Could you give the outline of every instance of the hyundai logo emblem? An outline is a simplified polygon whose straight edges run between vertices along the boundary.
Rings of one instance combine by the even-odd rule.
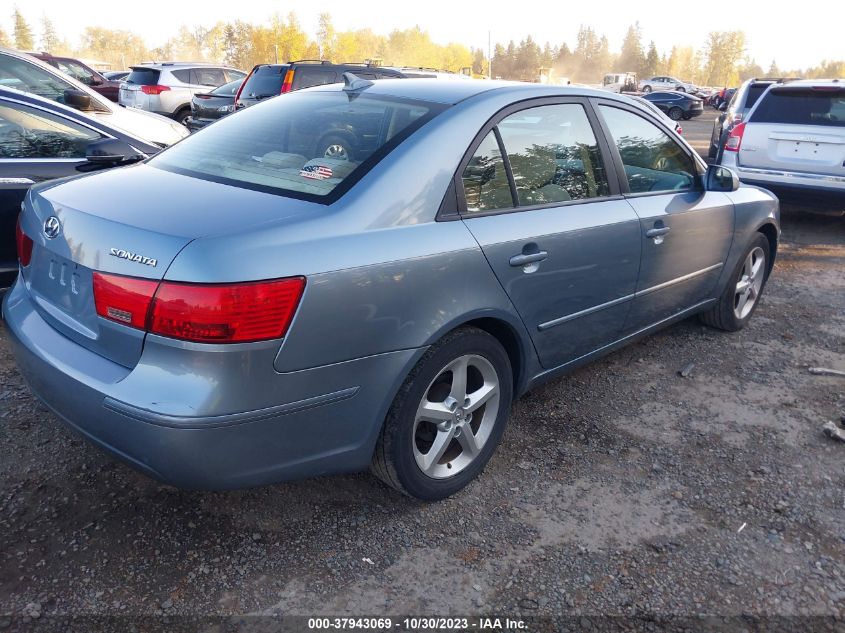
[[[45,236],[49,239],[53,239],[59,235],[61,229],[61,225],[59,220],[56,216],[51,216],[44,222],[44,232]]]

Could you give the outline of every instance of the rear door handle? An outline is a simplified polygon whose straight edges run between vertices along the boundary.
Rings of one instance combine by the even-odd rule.
[[[540,251],[535,253],[521,254],[513,256],[509,259],[509,264],[514,267],[518,267],[542,261],[548,257],[548,251]]]
[[[653,238],[665,235],[670,231],[670,227],[661,227],[649,229],[646,233],[646,238]]]

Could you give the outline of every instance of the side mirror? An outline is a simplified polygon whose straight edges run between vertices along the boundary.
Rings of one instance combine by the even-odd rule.
[[[145,159],[146,155],[133,148],[127,142],[117,139],[108,138],[90,143],[86,150],[86,158],[89,163],[99,166],[110,166],[135,162]]]
[[[718,165],[710,165],[707,170],[705,177],[705,188],[707,191],[730,192],[736,191],[739,188],[740,182],[738,175],[731,169]]]
[[[719,110],[723,112],[727,110],[728,104],[727,102],[723,102],[719,107]]]
[[[79,90],[69,89],[64,91],[64,103],[69,106],[81,111],[91,111],[95,109],[92,104],[91,97],[87,94]]]

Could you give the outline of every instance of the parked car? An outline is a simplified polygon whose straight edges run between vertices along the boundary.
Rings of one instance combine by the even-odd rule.
[[[389,67],[397,71],[407,78],[430,78],[452,80],[457,79],[464,80],[473,78],[464,74],[445,70],[427,67],[414,67],[406,66],[404,67]]]
[[[674,91],[672,92],[657,92],[645,93],[642,98],[650,102],[666,113],[668,117],[674,121],[682,119],[687,120],[699,116],[703,113],[703,101],[699,98],[683,92]]]
[[[635,100],[651,111],[653,113],[668,127],[674,130],[678,135],[682,135],[683,131],[681,124],[678,121],[670,119],[663,111],[650,101],[640,96],[632,96],[631,98]]]
[[[341,82],[343,73],[352,72],[361,79],[370,80],[389,78],[403,78],[404,74],[395,69],[367,64],[335,64],[325,60],[301,60],[280,64],[258,64],[251,70],[236,97],[235,104],[237,109],[253,105],[267,98],[314,86],[325,85]]]
[[[185,123],[191,132],[195,132],[210,123],[235,111],[234,103],[237,93],[244,80],[239,79],[214,89],[207,93],[198,93],[193,96],[191,103],[191,115],[187,118]]]
[[[122,82],[128,76],[131,71],[127,70],[122,70],[120,71],[109,71],[102,73],[105,77],[113,81]]]
[[[649,93],[657,91],[675,91],[693,93],[699,90],[694,84],[680,80],[676,78],[668,76],[657,76],[644,80],[639,83],[639,90],[645,93]]]
[[[237,69],[201,63],[165,62],[157,62],[134,66],[120,89],[119,101],[121,105],[136,108],[170,117],[183,125],[191,112],[191,100],[194,95],[245,77],[246,73]]]
[[[53,67],[24,53],[0,47],[0,85],[28,92],[72,107],[102,122],[106,126],[120,129],[133,136],[163,147],[174,143],[188,135],[187,129],[170,120],[153,114],[121,107],[110,101],[76,80]]]
[[[628,92],[636,92],[638,84],[636,73],[630,72],[622,73],[609,73],[604,76],[602,82],[602,89],[615,93]]]
[[[31,189],[21,216],[21,274],[2,304],[8,335],[22,373],[38,396],[87,438],[154,477],[190,488],[231,488],[370,468],[389,485],[421,499],[441,499],[463,488],[481,472],[502,437],[514,396],[632,341],[695,313],[720,330],[741,330],[753,315],[776,253],[779,233],[778,201],[767,191],[741,187],[730,169],[706,166],[689,145],[631,100],[596,90],[515,83],[418,79],[362,81],[347,73],[344,85],[325,85],[267,101],[221,120],[139,165]],[[321,138],[347,129],[359,150],[345,160],[324,158]],[[76,293],[54,279],[57,268],[77,275]]]
[[[768,86],[741,122],[732,128],[726,139],[719,163],[735,170],[742,181],[771,190],[784,202],[798,209],[834,215],[845,215],[845,82],[838,80],[800,80],[783,84],[773,83]]]
[[[732,128],[741,121],[765,90],[774,83],[783,83],[795,79],[781,78],[754,78],[745,81],[738,89],[726,95],[725,108],[718,106],[722,111],[714,123],[708,153],[708,160],[718,161],[725,141]]]
[[[59,57],[46,53],[32,53],[33,57],[37,58],[67,74],[113,102],[117,102],[120,82],[106,77],[79,60],[67,57]]]
[[[110,126],[101,119],[95,119],[70,108],[34,95],[8,88],[0,87],[0,197],[0,287],[6,288],[13,282],[18,270],[15,241],[15,227],[25,194],[31,185],[48,180],[135,162],[157,152],[158,147]]]

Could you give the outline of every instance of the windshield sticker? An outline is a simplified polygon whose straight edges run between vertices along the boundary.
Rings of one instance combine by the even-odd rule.
[[[322,180],[330,178],[333,176],[333,172],[331,168],[321,165],[306,165],[300,170],[299,175],[302,177],[311,179]]]

